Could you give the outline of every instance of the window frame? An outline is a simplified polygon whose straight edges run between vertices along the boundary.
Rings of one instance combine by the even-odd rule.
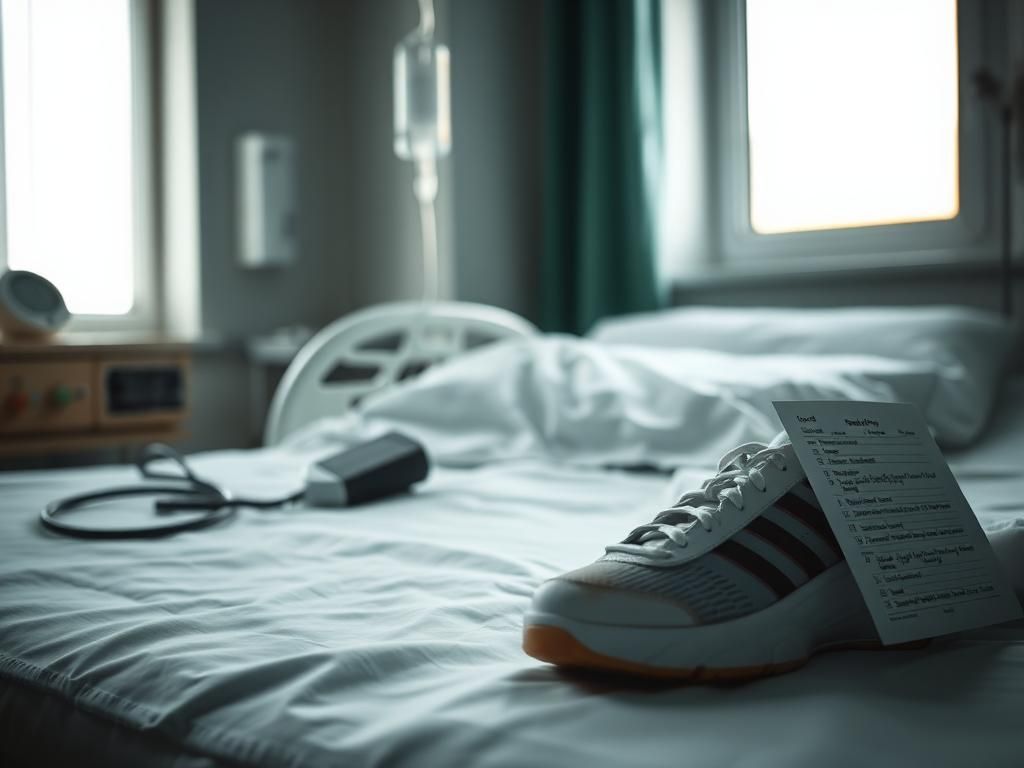
[[[953,219],[787,233],[764,234],[753,231],[750,218],[749,161],[746,62],[746,0],[729,0],[714,4],[714,20],[718,54],[713,57],[721,97],[715,111],[718,127],[714,163],[719,181],[717,222],[718,262],[727,266],[774,268],[818,266],[825,268],[934,264],[974,261],[990,256],[995,250],[993,212],[995,167],[984,106],[979,100],[971,77],[978,68],[991,65],[995,47],[986,44],[991,22],[986,17],[990,3],[957,2],[957,28],[959,64],[959,212]]]
[[[153,82],[155,74],[153,59],[154,13],[150,0],[129,0],[132,74],[132,154],[134,206],[133,217],[133,306],[127,313],[116,315],[74,314],[64,330],[70,333],[108,331],[135,332],[155,332],[161,328],[161,311],[158,281],[160,275],[157,244],[156,143]],[[7,224],[5,152],[3,102],[2,56],[0,56],[0,269],[7,269]],[[3,46],[3,31],[0,25],[0,54]]]

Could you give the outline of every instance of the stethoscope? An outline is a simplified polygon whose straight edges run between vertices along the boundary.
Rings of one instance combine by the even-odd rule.
[[[304,490],[279,499],[261,500],[235,497],[227,489],[199,477],[193,472],[179,453],[169,446],[162,444],[152,444],[145,447],[136,464],[144,480],[158,481],[94,491],[63,498],[48,504],[40,513],[41,522],[46,528],[59,533],[80,538],[105,539],[155,538],[190,530],[205,528],[233,517],[238,507],[267,509],[295,502],[302,498]],[[109,528],[87,527],[68,522],[64,517],[74,511],[101,501],[125,497],[154,495],[174,497],[155,499],[155,511],[157,515],[168,515],[180,512],[206,512],[198,516],[149,526]],[[156,471],[150,465],[157,460],[168,460],[176,466],[181,473]]]

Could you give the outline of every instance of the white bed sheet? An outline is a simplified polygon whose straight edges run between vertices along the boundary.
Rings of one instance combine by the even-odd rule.
[[[295,509],[272,512],[243,511],[229,524],[164,540],[144,542],[82,542],[43,534],[35,523],[38,507],[55,496],[134,478],[127,468],[0,475],[0,678],[32,684],[97,715],[218,761],[267,766],[747,765],[751,766],[962,765],[1020,766],[1024,745],[1024,625],[1003,626],[937,640],[925,651],[827,653],[793,674],[742,685],[661,687],[590,676],[568,676],[521,654],[520,622],[534,588],[546,577],[589,561],[649,514],[665,487],[665,478],[523,460],[469,469],[442,469],[414,496],[344,512]],[[991,437],[952,462],[977,513],[991,527],[1024,518],[1024,388],[1017,384],[1004,401]],[[273,495],[297,483],[305,458],[293,452],[218,453],[195,459],[197,469],[237,489]],[[16,740],[19,723],[10,721],[5,736]]]

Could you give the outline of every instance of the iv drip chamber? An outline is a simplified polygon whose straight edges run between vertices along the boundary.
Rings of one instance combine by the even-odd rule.
[[[450,56],[448,47],[434,42],[432,33],[417,28],[396,45],[394,56],[394,146],[396,155],[402,160],[429,160],[448,155],[451,148],[450,94]]]

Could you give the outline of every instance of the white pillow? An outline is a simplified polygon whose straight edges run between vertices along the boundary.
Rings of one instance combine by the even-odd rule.
[[[923,307],[809,309],[692,307],[612,318],[599,322],[588,335],[598,342],[672,348],[698,348],[738,354],[866,355],[933,365],[939,381],[924,413],[939,439],[948,445],[965,445],[975,440],[986,424],[1005,365],[1012,338],[1011,328],[997,314],[961,307]]]

